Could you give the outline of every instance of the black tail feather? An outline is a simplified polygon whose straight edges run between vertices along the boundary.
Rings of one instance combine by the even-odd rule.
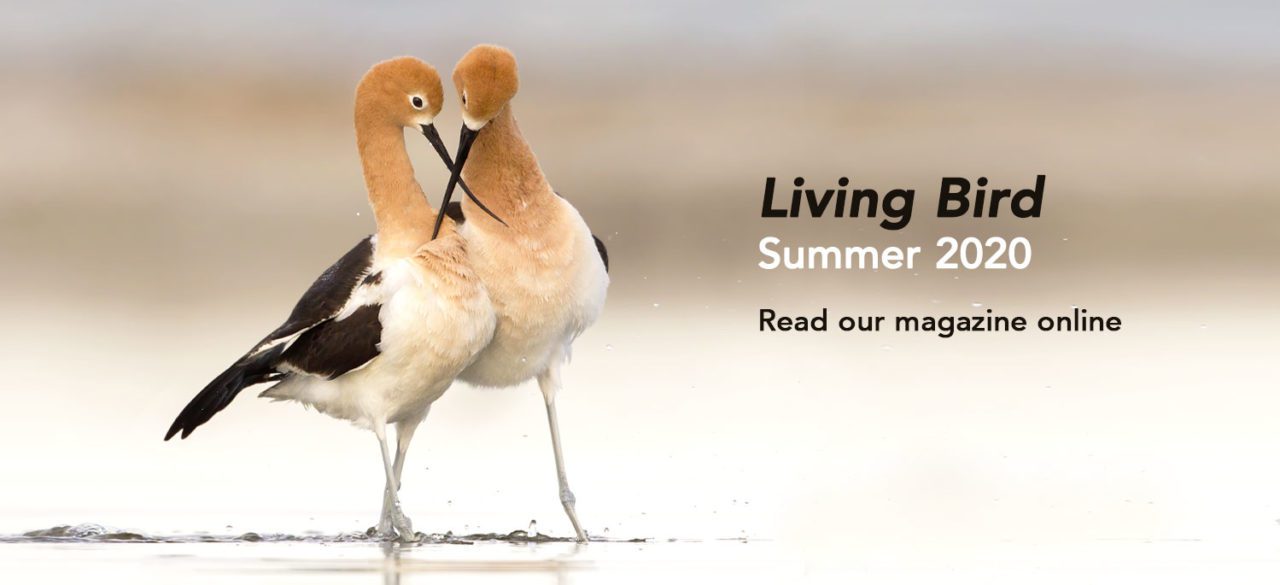
[[[603,241],[599,238],[593,235],[592,236],[596,247],[605,267],[607,274],[609,270],[609,259],[607,249]]]
[[[199,426],[207,422],[217,413],[225,408],[243,389],[260,383],[277,380],[282,376],[271,367],[283,351],[284,347],[277,347],[251,358],[242,358],[229,368],[217,376],[194,397],[175,419],[164,438],[167,441],[180,432],[182,440],[186,438]]]

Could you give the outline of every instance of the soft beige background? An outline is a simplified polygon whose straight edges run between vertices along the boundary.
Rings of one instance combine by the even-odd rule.
[[[560,408],[570,473],[588,531],[624,537],[753,537],[837,559],[852,548],[959,554],[997,542],[1033,546],[1155,539],[1274,545],[1280,532],[1280,404],[1275,367],[1280,121],[1280,50],[1273,4],[1192,7],[1159,3],[1054,3],[1034,8],[992,1],[965,6],[788,3],[790,8],[734,3],[607,8],[572,2],[559,12],[517,4],[437,7],[400,3],[359,10],[338,5],[70,4],[9,8],[0,29],[0,261],[6,322],[0,332],[0,532],[95,521],[154,533],[364,529],[377,514],[382,478],[373,437],[301,409],[243,397],[186,443],[160,442],[172,417],[211,376],[283,317],[309,281],[371,228],[350,127],[351,90],[368,64],[397,54],[416,54],[446,71],[476,41],[500,42],[516,51],[524,75],[515,111],[555,187],[572,200],[611,249],[613,284],[605,317],[577,343]],[[404,499],[420,530],[516,530],[535,518],[543,530],[565,534],[540,400],[532,386],[503,392],[457,387],[437,405],[410,455]],[[756,269],[756,243],[766,234],[805,244],[925,245],[942,235],[1026,235],[1035,247],[1031,269],[1021,272],[788,273]],[[1107,335],[1003,335],[949,339],[890,334],[765,335],[754,331],[757,308],[859,314],[964,312],[976,302],[1006,313],[1055,314],[1075,306],[1124,318],[1124,332]],[[918,188],[916,217],[906,230],[885,233],[871,220],[763,220],[758,217],[764,176],[799,176],[821,186],[848,175],[856,185]],[[1029,185],[1040,172],[1049,177],[1041,220],[932,220],[936,184],[943,175],[989,176],[995,184]],[[446,178],[423,139],[409,137],[421,181],[435,199]],[[439,125],[454,137],[457,107],[449,103]]]

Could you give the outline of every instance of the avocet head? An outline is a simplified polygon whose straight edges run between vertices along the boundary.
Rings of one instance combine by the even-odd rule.
[[[441,79],[434,67],[414,57],[400,57],[378,63],[367,72],[357,87],[356,96],[356,118],[396,125],[423,131],[431,125],[443,107],[443,91]]]
[[[461,130],[456,159],[441,207],[442,211],[448,207],[454,189],[458,182],[470,151],[471,146],[479,132],[505,109],[518,90],[519,84],[515,58],[509,50],[495,45],[481,44],[468,51],[456,65],[452,77],[457,90],[464,123]],[[437,220],[436,233],[439,228],[441,216]],[[502,221],[490,212],[495,219]]]
[[[468,129],[477,132],[497,116],[518,91],[519,85],[516,62],[513,54],[505,48],[488,44],[474,47],[455,66],[452,76],[462,109],[462,117]]]

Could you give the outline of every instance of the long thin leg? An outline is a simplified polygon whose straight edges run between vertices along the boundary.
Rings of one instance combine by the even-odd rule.
[[[397,451],[394,463],[394,469],[397,486],[399,486],[402,475],[405,459],[410,443],[418,426],[422,422],[422,418],[414,420],[401,422],[397,424]]]
[[[408,519],[401,511],[398,499],[398,483],[386,438],[385,423],[380,421],[373,424],[373,430],[378,440],[381,451],[388,486],[393,495],[392,500],[392,523],[399,534],[399,539],[409,541],[413,540],[417,537]]]
[[[397,490],[402,484],[402,477],[404,464],[408,448],[416,430],[429,411],[429,407],[419,418],[402,421],[396,424],[396,432],[397,448],[393,467]],[[378,529],[384,533],[389,531],[393,523],[392,515],[393,511],[393,496],[390,483],[384,489],[384,501]]]
[[[559,360],[553,360],[552,365],[542,374],[537,378],[545,401],[553,448],[559,486],[560,499],[564,509],[573,527],[579,542],[586,542],[587,538],[578,519],[575,508],[576,499],[569,487],[566,473],[558,427],[558,422],[555,404],[556,394],[561,385],[559,369],[560,365]]]

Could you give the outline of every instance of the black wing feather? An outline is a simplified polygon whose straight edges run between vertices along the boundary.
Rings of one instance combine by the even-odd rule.
[[[283,353],[281,361],[301,371],[331,379],[335,378],[363,365],[378,355],[382,327],[379,317],[381,305],[374,304],[362,306],[343,319],[325,321],[306,331]]]
[[[462,209],[462,205],[460,201],[452,201],[445,209],[445,214],[457,224],[462,225],[466,220]]]
[[[596,247],[606,269],[607,274],[609,271],[609,259],[607,249],[603,241],[593,234],[592,236]]]
[[[373,237],[366,237],[320,275],[302,296],[284,323],[265,338],[202,389],[177,416],[165,436],[166,441],[178,433],[184,438],[227,406],[243,389],[260,383],[278,381],[284,377],[278,368],[282,359],[292,355],[300,361],[326,372],[337,372],[327,377],[336,377],[377,356],[377,336],[372,342],[373,354],[369,356],[368,335],[380,336],[380,322],[374,327],[365,322],[365,318],[350,321],[369,307],[362,307],[341,322],[330,321],[346,304],[356,286],[376,275],[368,275],[373,259]],[[333,348],[343,342],[353,343],[354,348],[345,354]],[[269,345],[300,333],[299,338],[286,348],[285,344]],[[322,356],[336,357],[337,361],[330,365],[320,365]],[[359,355],[368,355],[364,361],[351,365]],[[371,305],[376,323],[377,305]],[[295,346],[305,341],[303,348],[295,350]],[[325,332],[311,332],[318,328],[324,328]],[[356,333],[347,331],[354,325]]]
[[[224,409],[238,394],[242,389],[259,383],[271,381],[278,378],[279,374],[274,368],[274,363],[283,351],[283,347],[277,347],[256,355],[244,357],[216,377],[193,398],[175,419],[165,436],[166,442],[180,431],[183,439],[187,438],[194,429],[208,421],[218,412]]]

